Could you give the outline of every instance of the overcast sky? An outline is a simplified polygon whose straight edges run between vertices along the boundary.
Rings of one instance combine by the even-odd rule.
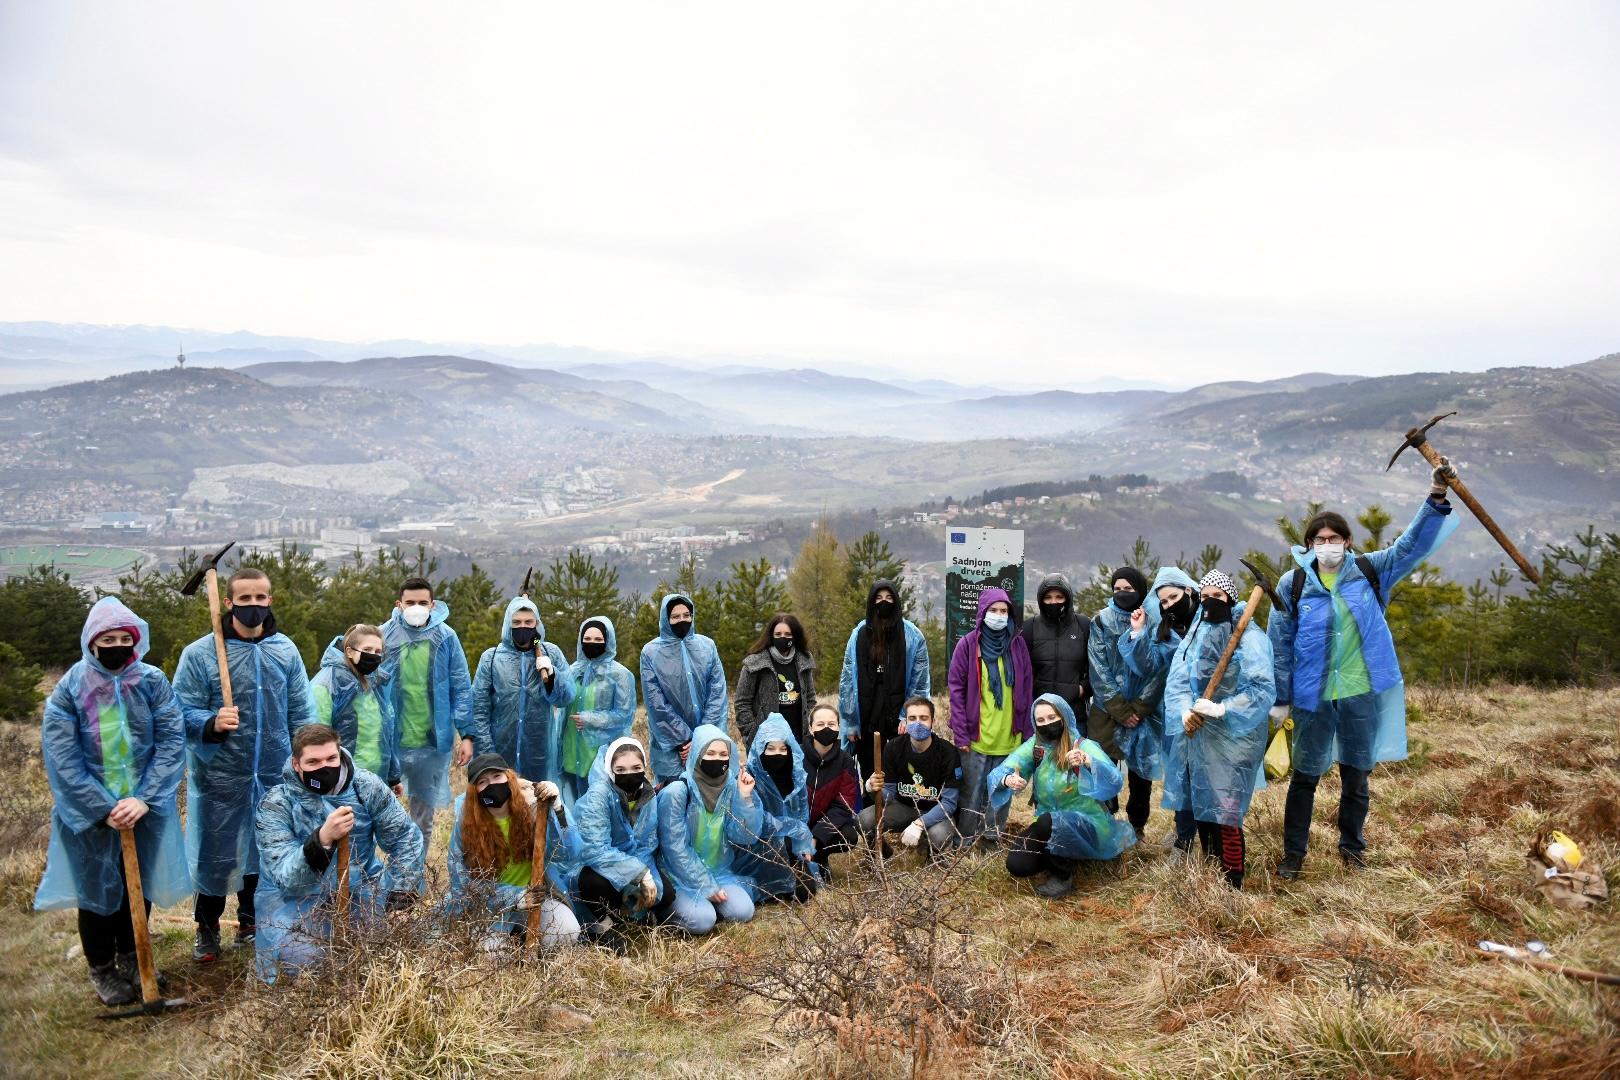
[[[1075,382],[1112,375],[1182,383],[1320,369],[1373,372],[1579,361],[1620,347],[1620,6],[1614,3],[1300,4],[668,4],[64,4],[0,0],[0,319],[166,324],[336,338],[549,342],[649,353],[862,363],[974,381]]]

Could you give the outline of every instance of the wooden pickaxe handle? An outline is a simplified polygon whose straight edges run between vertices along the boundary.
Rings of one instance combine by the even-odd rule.
[[[1523,574],[1533,583],[1539,585],[1541,581],[1540,575],[1459,478],[1446,478],[1447,484],[1499,545],[1517,565]],[[1440,453],[1426,440],[1416,444],[1416,448],[1433,468],[1441,468],[1443,464]]]
[[[350,891],[350,837],[344,836],[338,840],[336,853],[337,863],[337,875],[335,904],[337,933],[342,933],[347,929],[349,921]]]
[[[546,864],[546,846],[551,808],[551,799],[541,799],[537,807],[531,866],[530,888],[533,895],[538,896],[543,892]],[[532,957],[538,949],[542,911],[542,902],[535,899],[527,914],[527,926],[525,949],[528,955]]]
[[[1265,593],[1264,586],[1256,585],[1250,593],[1244,612],[1240,617],[1232,635],[1202,695],[1204,699],[1213,701],[1231,661]]]
[[[883,788],[881,784],[873,794],[875,851],[878,863],[882,863],[883,837],[883,820],[885,813],[885,802]],[[875,773],[882,774],[883,770],[882,754],[883,750],[883,740],[881,731],[875,731],[873,735]]]
[[[228,655],[223,632],[223,621],[217,583],[217,571],[210,565],[205,578],[212,628],[215,644],[223,704],[227,707],[233,707],[233,693],[228,663]]]
[[[156,1004],[160,996],[140,869],[137,846],[133,828],[123,828],[119,830],[122,849],[122,856],[134,935],[143,1001],[148,1006]]]

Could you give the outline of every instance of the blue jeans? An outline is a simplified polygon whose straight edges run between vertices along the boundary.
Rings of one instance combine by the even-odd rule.
[[[1342,791],[1338,817],[1340,850],[1360,857],[1365,851],[1364,825],[1370,808],[1370,770],[1357,769],[1347,764],[1339,763]],[[1320,777],[1302,774],[1296,771],[1291,778],[1286,799],[1284,823],[1284,855],[1303,859],[1307,851],[1316,790]]]
[[[980,754],[970,749],[961,754],[962,771],[957,818],[959,830],[965,842],[974,840],[982,831],[996,838],[1006,825],[1011,804],[1011,799],[997,812],[991,815],[986,782],[991,772],[1006,760],[1006,755],[997,756]]]
[[[746,887],[738,881],[728,880],[721,885],[728,896],[723,903],[716,905],[706,897],[700,897],[682,890],[677,889],[668,924],[698,937],[711,932],[719,921],[746,923],[754,916],[754,905]]]

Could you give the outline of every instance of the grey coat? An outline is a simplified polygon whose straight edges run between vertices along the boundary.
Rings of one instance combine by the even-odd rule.
[[[757,729],[771,713],[779,711],[779,691],[768,649],[745,656],[740,666],[734,695],[736,724],[744,745],[750,745]],[[816,704],[814,685],[815,660],[803,651],[796,654],[795,660],[799,675],[798,686],[801,693],[803,724],[808,729],[810,714]]]

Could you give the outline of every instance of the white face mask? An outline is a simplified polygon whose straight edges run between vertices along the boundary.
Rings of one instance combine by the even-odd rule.
[[[1346,547],[1343,543],[1322,544],[1315,548],[1318,561],[1324,566],[1330,569],[1338,567],[1344,560]]]
[[[984,618],[984,623],[985,627],[993,631],[1001,631],[1008,625],[1009,617],[1006,613],[988,613]]]
[[[410,627],[419,628],[425,626],[429,621],[431,613],[431,607],[420,605],[412,605],[403,608],[403,619]]]

